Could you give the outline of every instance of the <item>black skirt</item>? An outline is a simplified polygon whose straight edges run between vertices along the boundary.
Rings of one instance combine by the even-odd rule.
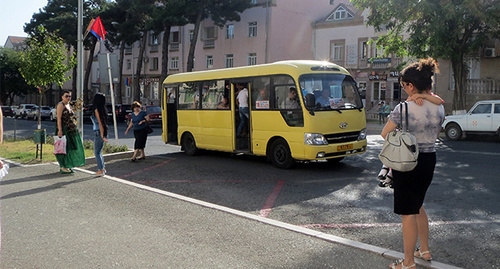
[[[147,133],[146,128],[142,128],[144,129],[134,130],[135,143],[134,144],[134,149],[143,149],[145,148],[148,134]]]
[[[419,210],[423,204],[427,190],[432,181],[436,162],[436,152],[432,153],[420,153],[418,159],[418,163],[414,170],[407,172],[402,172],[393,170],[394,203],[394,213],[401,215],[406,215],[419,214]]]

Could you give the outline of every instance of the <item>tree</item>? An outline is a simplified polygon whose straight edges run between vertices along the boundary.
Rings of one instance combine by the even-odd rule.
[[[67,46],[68,54],[73,48],[76,52],[77,44],[77,23],[78,1],[70,0],[49,0],[46,6],[39,10],[39,12],[34,14],[30,22],[25,24],[24,31],[30,35],[37,35],[38,26],[44,26],[47,32],[52,33],[57,32]],[[101,8],[101,5],[107,5],[107,0],[88,0],[83,2],[84,8],[83,12],[84,16],[84,23],[83,27],[86,27],[92,18],[95,17]],[[93,60],[93,54],[97,40],[91,37],[86,39],[84,42],[85,49],[91,49],[91,56],[89,60],[90,64],[87,62],[86,75],[84,81],[84,90],[83,88],[84,101],[87,101],[88,91],[88,85],[89,75],[91,71],[91,64]],[[72,89],[76,89],[76,79],[72,80]],[[76,66],[73,70],[73,77],[76,78]]]
[[[164,81],[168,74],[168,66],[169,52],[168,48],[170,41],[171,26],[183,26],[189,23],[189,22],[183,12],[188,8],[188,0],[161,0],[157,2],[157,6],[154,10],[150,22],[149,20],[150,28],[157,33],[163,32],[163,38],[161,43],[162,49],[162,61],[160,83]]]
[[[378,30],[387,29],[387,34],[381,37],[377,43],[385,45],[386,53],[398,53],[401,57],[401,47],[411,56],[422,58],[429,57],[447,59],[451,62],[455,84],[453,110],[464,110],[466,105],[466,88],[468,69],[465,59],[470,53],[477,52],[487,38],[499,37],[500,33],[500,2],[496,0],[357,0],[351,0],[359,9],[369,9],[370,13],[367,24],[374,26]],[[410,36],[406,39],[400,38],[405,34]]]
[[[35,88],[28,85],[22,76],[19,70],[20,62],[20,52],[13,50],[14,49],[0,47],[0,100],[2,105],[12,105],[13,100],[16,95],[22,97],[27,94],[35,92]]]
[[[195,26],[193,33],[193,39],[191,42],[188,56],[187,67],[187,72],[191,72],[194,67],[194,54],[196,45],[201,23],[202,20],[209,17],[213,20],[215,25],[216,25],[222,28],[227,21],[240,21],[240,16],[239,14],[251,6],[251,2],[248,0],[234,0],[230,1],[224,0],[189,0],[185,13],[190,22],[194,24]]]
[[[43,26],[39,26],[37,30],[37,35],[28,37],[27,42],[28,48],[21,53],[21,64],[19,69],[27,84],[35,87],[39,87],[40,101],[39,106],[41,106],[41,97],[43,92],[50,88],[51,84],[55,83],[61,86],[63,82],[70,78],[65,75],[75,64],[74,56],[70,56],[69,63],[68,61],[63,40],[59,37],[53,34],[47,32]],[[38,125],[41,125],[41,117],[38,117],[39,121]]]

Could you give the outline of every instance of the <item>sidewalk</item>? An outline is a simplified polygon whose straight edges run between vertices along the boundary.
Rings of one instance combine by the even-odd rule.
[[[58,166],[50,164],[25,167],[12,165],[8,176],[0,182],[1,206],[1,268],[8,268],[386,268],[393,258],[400,257],[402,253],[376,247],[227,208],[121,180],[113,177],[93,178],[89,171],[79,169],[72,175],[62,175],[58,173]],[[419,261],[421,265],[431,268],[454,268],[437,262],[431,264]]]

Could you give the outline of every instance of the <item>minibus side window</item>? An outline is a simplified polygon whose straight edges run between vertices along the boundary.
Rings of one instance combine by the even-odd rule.
[[[253,79],[252,88],[251,98],[252,102],[252,110],[270,110],[270,76],[264,76],[262,77],[258,77]]]
[[[218,107],[221,103],[224,96],[225,88],[225,84],[224,80],[214,80],[212,81],[207,81],[203,82],[201,103],[202,101],[202,109],[218,109]],[[227,107],[223,109],[228,109]]]
[[[197,82],[189,82],[185,83],[182,83],[179,88],[179,92],[178,109],[182,110],[191,109],[199,109],[199,83]]]

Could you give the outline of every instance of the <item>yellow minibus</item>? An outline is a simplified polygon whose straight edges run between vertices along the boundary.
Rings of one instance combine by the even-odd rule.
[[[175,74],[169,76],[165,79],[162,103],[163,139],[165,143],[179,144],[186,154],[195,155],[201,149],[266,156],[277,168],[289,168],[297,161],[314,161],[325,160],[340,161],[343,157],[365,152],[367,147],[365,110],[355,82],[347,70],[342,67],[329,62],[297,60],[250,66]]]

